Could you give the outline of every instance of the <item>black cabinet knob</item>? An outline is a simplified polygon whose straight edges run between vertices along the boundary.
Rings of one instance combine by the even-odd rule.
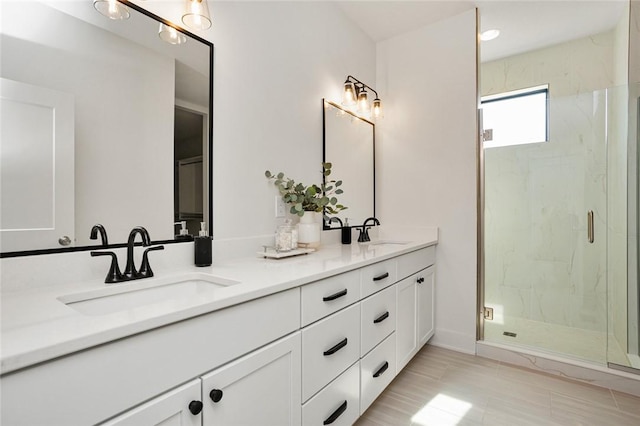
[[[219,389],[213,389],[209,394],[209,396],[214,403],[216,403],[220,401],[222,399],[223,395],[223,391]]]
[[[194,415],[199,415],[203,408],[203,403],[200,401],[194,400],[189,403],[188,410]]]

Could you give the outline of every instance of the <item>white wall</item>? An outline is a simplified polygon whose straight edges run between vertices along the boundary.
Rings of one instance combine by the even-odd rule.
[[[339,103],[344,80],[351,74],[375,87],[375,44],[333,4],[322,2],[261,2],[209,1],[213,22],[212,29],[198,34],[214,43],[214,100],[213,203],[214,239],[219,240],[273,234],[277,223],[274,216],[275,187],[264,176],[264,170],[278,171],[305,183],[321,183],[322,141],[322,97]],[[175,22],[180,22],[183,4],[179,1],[156,1],[137,2],[143,6]]]
[[[377,90],[385,97],[385,118],[378,126],[376,166],[377,203],[380,221],[384,224],[419,225],[437,225],[440,231],[437,251],[436,290],[436,332],[432,343],[471,353],[475,352],[476,330],[476,243],[477,239],[476,154],[476,107],[476,10],[470,10],[460,15],[379,43],[377,47]]]

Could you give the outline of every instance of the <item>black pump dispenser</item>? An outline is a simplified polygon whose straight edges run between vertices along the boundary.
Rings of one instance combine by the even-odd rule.
[[[211,237],[207,235],[206,226],[206,222],[201,222],[201,228],[198,236],[194,238],[194,253],[195,265],[200,267],[209,266],[212,264],[212,241]]]
[[[342,244],[351,244],[352,235],[351,228],[348,223],[348,218],[346,218],[341,230],[341,240]]]

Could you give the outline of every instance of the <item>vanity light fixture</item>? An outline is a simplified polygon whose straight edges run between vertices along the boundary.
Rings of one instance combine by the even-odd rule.
[[[380,118],[382,115],[382,104],[375,89],[357,79],[349,74],[344,84],[343,100],[342,105],[346,107],[352,107],[357,104],[357,113],[362,116],[369,118],[372,114],[374,118]],[[376,95],[371,105],[369,102],[367,89],[368,89]]]
[[[100,13],[106,17],[113,20],[124,20],[129,18],[130,14],[128,8],[123,4],[116,0],[94,0],[93,3],[94,8]]]
[[[176,29],[166,24],[160,23],[158,36],[164,41],[170,44],[177,45],[183,44],[187,42],[187,37]]]
[[[491,29],[489,30],[483,31],[480,35],[481,42],[482,41],[488,41],[492,40],[496,38],[500,35],[500,30],[496,29]]]
[[[208,30],[211,26],[211,20],[207,4],[207,0],[185,0],[185,12],[182,17],[182,22],[191,29],[198,30]]]

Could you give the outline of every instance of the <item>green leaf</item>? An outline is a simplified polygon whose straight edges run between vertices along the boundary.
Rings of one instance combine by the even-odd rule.
[[[330,204],[336,205],[338,201],[336,197],[332,197],[330,200]]]
[[[335,182],[335,186],[337,187],[342,185],[343,181],[342,183],[342,180],[339,180]]]
[[[279,179],[283,179],[284,177],[284,173],[280,172],[279,174],[278,172],[277,178]]]
[[[344,191],[341,189],[337,189],[335,192],[336,195],[339,195],[343,193]]]
[[[303,211],[303,208],[302,203],[296,203],[293,208],[298,212]]]
[[[268,170],[265,171],[265,175],[267,178],[271,178],[272,176],[271,172]]]

